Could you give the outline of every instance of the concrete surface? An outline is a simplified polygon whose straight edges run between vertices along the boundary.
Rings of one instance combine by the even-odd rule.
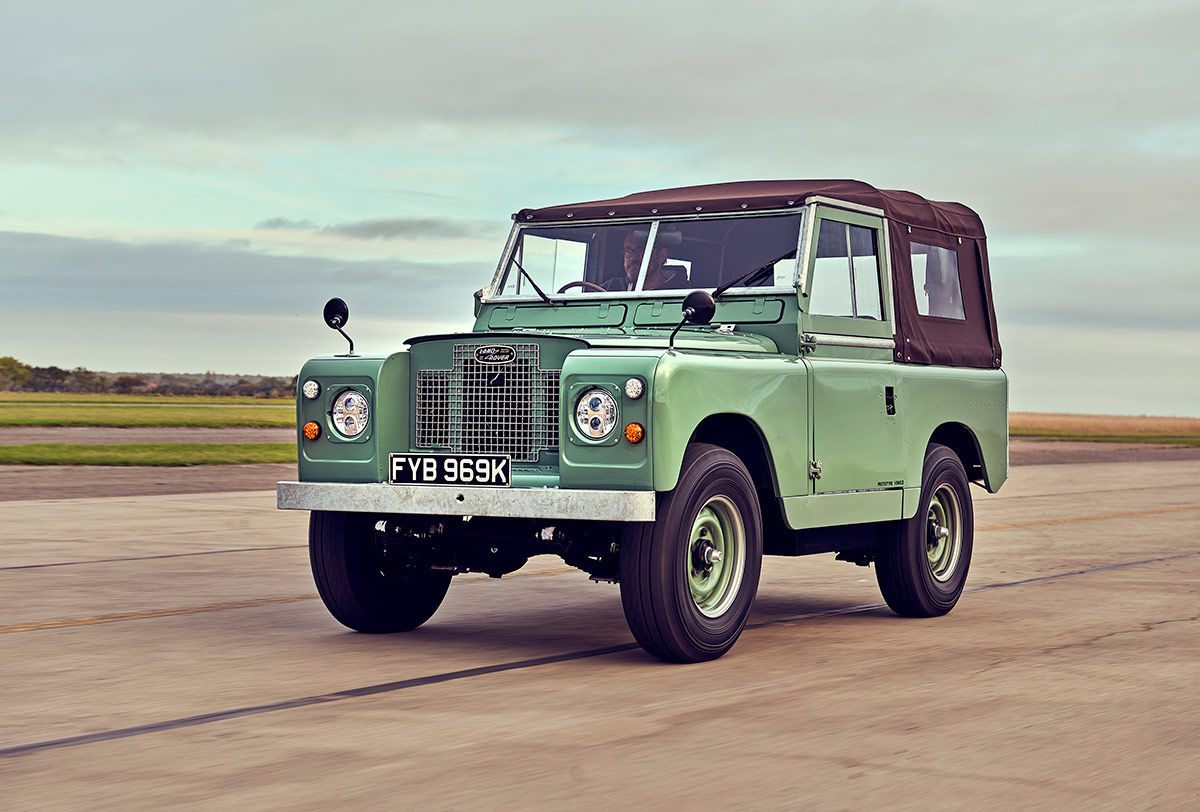
[[[615,585],[597,585],[546,556],[504,580],[460,575],[435,618],[410,635],[366,636],[345,631],[314,598],[304,546],[304,515],[276,511],[269,491],[3,502],[0,506],[0,687],[0,805],[5,809],[320,808],[463,809],[706,807],[760,809],[1195,809],[1200,803],[1200,461],[1127,462],[1019,467],[999,495],[975,490],[977,533],[969,591],[952,614],[932,621],[899,619],[882,607],[872,571],[824,557],[767,560],[750,627],[727,657],[708,664],[666,667],[631,646]]]

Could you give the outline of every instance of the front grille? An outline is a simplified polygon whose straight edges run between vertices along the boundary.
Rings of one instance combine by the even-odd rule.
[[[556,450],[558,446],[558,414],[560,370],[540,369],[539,344],[512,344],[516,357],[507,364],[483,364],[475,359],[476,344],[456,344],[453,348],[452,370],[418,370],[416,400],[416,447],[443,450],[459,453],[507,454],[515,461],[536,462],[539,450]]]

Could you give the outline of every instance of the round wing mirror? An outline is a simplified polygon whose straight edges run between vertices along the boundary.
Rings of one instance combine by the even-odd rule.
[[[332,298],[324,306],[323,316],[326,323],[330,328],[337,329],[344,327],[348,320],[348,307],[344,300],[337,298]]]
[[[716,312],[716,303],[710,294],[700,289],[687,294],[682,304],[684,318],[686,322],[694,324],[709,324]]]

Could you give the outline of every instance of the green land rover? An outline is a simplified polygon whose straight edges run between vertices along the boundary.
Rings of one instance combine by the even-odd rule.
[[[278,483],[278,507],[311,511],[309,539],[313,577],[328,611],[349,628],[374,633],[411,630],[432,617],[456,572],[511,573],[536,554],[556,554],[600,581],[617,582],[629,628],[645,650],[666,661],[687,662],[718,658],[737,641],[756,593],[763,556],[829,553],[859,565],[873,564],[886,603],[900,616],[927,617],[948,613],[962,592],[973,548],[972,481],[994,493],[1007,478],[1007,388],[991,295],[984,228],[972,209],[853,181],[770,181],[679,188],[518,212],[491,284],[477,293],[473,331],[409,339],[407,349],[384,355],[338,354],[311,359],[298,377],[299,481]],[[349,314],[337,298],[326,305],[326,322],[341,332]]]

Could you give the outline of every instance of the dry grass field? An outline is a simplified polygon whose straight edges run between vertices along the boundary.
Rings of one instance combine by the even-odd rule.
[[[1184,445],[1200,445],[1200,418],[1191,418],[1012,412],[1010,416],[1010,434],[1015,437],[1032,437],[1087,441],[1166,443]]]

